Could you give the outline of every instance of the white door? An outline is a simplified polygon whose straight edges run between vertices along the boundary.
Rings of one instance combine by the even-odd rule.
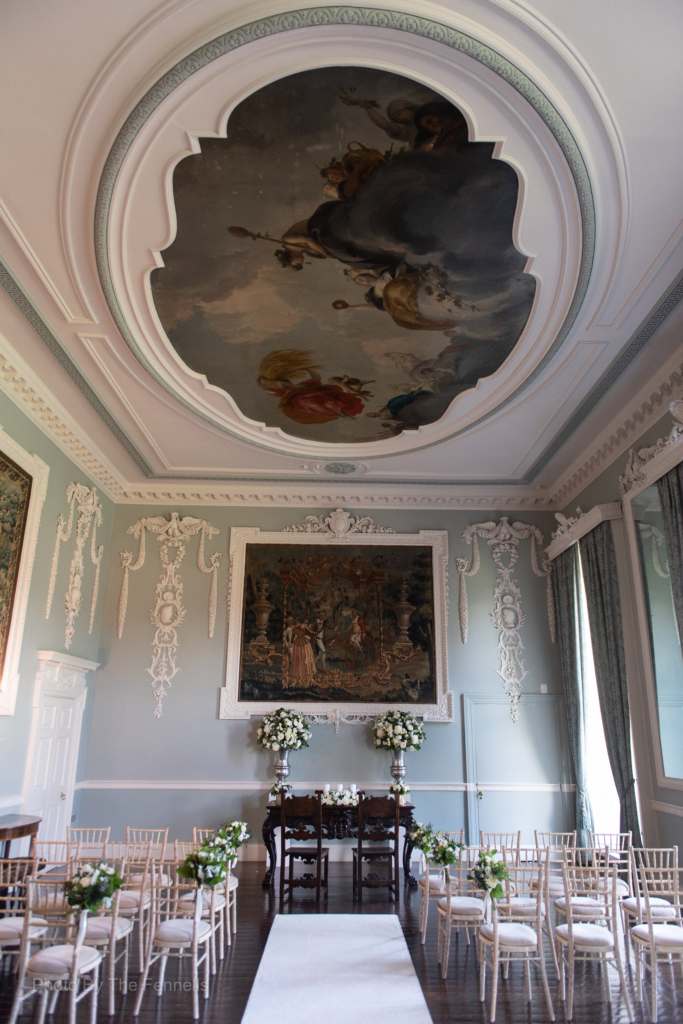
[[[81,701],[79,697],[58,695],[47,691],[41,695],[38,711],[38,719],[33,756],[29,790],[27,794],[26,813],[40,816],[43,820],[39,832],[39,838],[46,840],[64,840],[71,817],[75,769],[81,722]]]

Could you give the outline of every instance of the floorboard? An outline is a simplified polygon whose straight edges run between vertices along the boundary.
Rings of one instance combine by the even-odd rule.
[[[350,864],[330,864],[330,894],[317,909],[313,892],[304,891],[282,909],[286,913],[398,913],[404,933],[434,1024],[484,1024],[488,1019],[488,999],[485,1007],[478,999],[478,968],[474,946],[468,947],[462,938],[452,944],[448,978],[442,981],[436,961],[436,912],[431,907],[427,942],[421,946],[418,929],[419,892],[402,890],[398,908],[382,891],[365,893],[362,906],[352,901]],[[208,1024],[240,1024],[274,915],[280,911],[275,893],[261,888],[264,865],[247,863],[239,867],[238,933],[212,981],[209,1000],[200,999],[201,1020]],[[599,971],[594,965],[578,966],[574,1016],[575,1024],[623,1024],[628,1018],[621,1000],[616,972],[611,971],[612,1004],[607,1003]],[[171,962],[166,977],[166,992],[159,1000],[151,989],[142,1002],[139,1024],[188,1024],[191,1020],[191,993],[180,989],[190,975],[178,972],[181,965]],[[497,1024],[539,1024],[548,1020],[539,981],[534,977],[532,1004],[526,1002],[522,971],[513,969],[507,982],[500,980]],[[663,1024],[683,1024],[683,975],[681,965],[659,968],[659,1021]],[[15,986],[10,957],[4,956],[0,972],[0,1021],[7,1021]],[[109,1018],[106,1012],[106,993],[101,993],[97,1023],[133,1021],[132,1013],[136,993],[118,996],[115,1018]],[[557,1021],[565,1020],[549,955],[548,970]],[[634,1002],[634,1019],[640,1024],[649,1022],[649,986],[643,1006]],[[60,997],[52,1024],[66,1024],[66,1000]],[[34,997],[25,1006],[20,1022],[28,1024],[35,1018]],[[86,1024],[88,1007],[82,1004],[78,1011],[78,1024]],[[632,1000],[635,994],[631,974],[629,985]],[[486,981],[490,993],[490,974]]]

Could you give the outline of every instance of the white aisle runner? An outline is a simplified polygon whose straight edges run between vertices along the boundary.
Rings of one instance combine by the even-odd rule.
[[[397,915],[379,914],[329,915],[325,913],[275,916],[241,1024],[263,1024],[268,1021],[286,1024],[431,1024],[431,1019]]]

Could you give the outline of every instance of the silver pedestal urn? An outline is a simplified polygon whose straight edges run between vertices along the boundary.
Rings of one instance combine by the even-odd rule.
[[[399,783],[404,780],[406,773],[406,767],[404,763],[404,750],[396,750],[392,752],[393,758],[391,768],[391,774],[395,782]]]
[[[284,747],[278,751],[279,756],[275,762],[275,774],[278,782],[283,783],[285,782],[290,772],[289,755],[291,749]]]

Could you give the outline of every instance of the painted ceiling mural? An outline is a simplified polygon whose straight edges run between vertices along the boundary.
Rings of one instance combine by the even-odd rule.
[[[535,278],[523,272],[527,258],[514,247],[512,233],[519,192],[517,174],[509,164],[493,158],[493,144],[468,142],[467,123],[458,109],[441,96],[409,79],[374,69],[336,66],[299,73],[266,86],[240,103],[228,119],[227,139],[201,139],[201,153],[183,159],[174,172],[177,237],[163,253],[164,266],[151,273],[155,305],[172,346],[185,364],[231,395],[245,417],[308,440],[345,444],[380,440],[439,420],[456,396],[496,370],[512,351],[528,319],[535,293]]]

